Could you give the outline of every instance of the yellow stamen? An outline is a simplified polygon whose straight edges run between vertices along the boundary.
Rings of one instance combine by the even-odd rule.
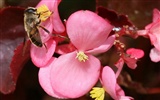
[[[85,52],[79,51],[77,54],[76,58],[81,62],[81,61],[86,62],[84,61],[88,60],[88,56],[83,53]]]
[[[41,21],[44,21],[51,16],[52,12],[50,11],[46,5],[41,5],[41,6],[37,8],[37,13],[41,15],[40,16]]]
[[[92,88],[92,90],[90,92],[90,97],[95,98],[95,100],[104,100],[105,92],[104,88],[96,87]]]

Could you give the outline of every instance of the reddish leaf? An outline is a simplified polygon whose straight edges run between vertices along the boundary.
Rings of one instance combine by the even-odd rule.
[[[28,42],[28,46],[26,48],[26,54],[25,52],[23,57],[22,54],[23,48],[23,44],[22,44],[18,47],[17,46],[23,41],[24,35],[25,33],[23,25],[23,13],[24,9],[23,8],[15,7],[9,7],[2,9],[0,12],[0,37],[1,35],[0,40],[0,78],[0,92],[7,94],[13,91],[14,91],[16,84],[17,79],[20,72],[23,67],[23,65],[29,58],[29,49],[30,47]],[[18,48],[15,51],[13,50],[17,47]]]
[[[127,15],[125,15],[119,14],[112,10],[107,9],[103,7],[98,7],[97,12],[98,10],[98,15],[99,15],[108,21],[114,26],[115,26],[114,31],[118,32],[119,36],[125,35],[129,36],[133,38],[137,38],[139,36],[135,33],[137,33],[137,29],[131,22],[128,18]],[[113,32],[110,33],[114,34]]]
[[[2,65],[0,66],[0,72],[1,74],[0,74],[0,80],[1,80],[1,83],[0,83],[0,90],[2,93],[7,94],[11,92],[14,91],[16,85],[16,82],[19,75],[20,74],[22,68],[23,68],[23,66],[27,60],[28,61],[28,59],[30,58],[30,53],[29,53],[29,50],[30,50],[30,42],[27,43],[27,46],[24,54],[22,55],[23,52],[23,43],[16,48],[14,52],[14,48],[16,43],[15,42],[18,42],[20,39],[19,38],[13,41],[11,41],[12,43],[9,42],[8,45],[6,45],[7,43],[1,43],[0,46],[3,47],[1,48],[1,62],[0,62],[1,63],[0,65]],[[2,49],[2,48],[5,48],[5,49]],[[14,56],[13,56],[13,53],[14,53]],[[5,49],[7,49],[6,51]],[[5,41],[8,42],[8,41]],[[13,57],[12,56],[13,56]]]
[[[12,76],[14,82],[16,83],[18,77],[21,71],[21,70],[26,62],[30,59],[30,47],[31,43],[28,39],[26,47],[24,49],[24,46],[22,42],[14,51],[14,56],[12,58],[11,65],[10,63],[10,68]]]
[[[24,37],[25,35],[25,33],[23,21],[23,15],[24,9],[19,7],[7,7],[3,9],[0,12],[0,39],[14,39],[18,37]]]
[[[99,15],[104,18],[108,19],[111,23],[113,25],[116,27],[122,27],[124,25],[132,26],[132,23],[129,21],[127,16],[125,15],[120,15],[115,12],[115,11],[107,9],[103,7],[98,7],[97,11],[98,9],[98,15]]]

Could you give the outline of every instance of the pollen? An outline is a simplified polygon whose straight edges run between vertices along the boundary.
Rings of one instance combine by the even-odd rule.
[[[84,62],[89,59],[88,58],[88,57],[84,52],[80,51],[77,53],[76,59],[77,58],[81,63],[83,61]]]
[[[90,97],[94,98],[96,100],[104,100],[105,92],[104,88],[96,87],[92,88],[92,90],[90,92]]]
[[[40,16],[41,21],[45,21],[46,20],[50,17],[52,13],[48,8],[46,5],[42,5],[37,8],[37,12]]]

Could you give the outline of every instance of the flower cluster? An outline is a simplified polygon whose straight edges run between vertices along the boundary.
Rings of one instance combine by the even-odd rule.
[[[61,21],[59,17],[58,10],[58,5],[60,2],[60,0],[53,0],[51,1],[43,0],[36,6],[38,7],[45,4],[52,13],[50,13],[48,18],[46,18],[42,15],[41,17],[45,20],[40,24],[45,27],[51,34],[49,34],[39,28],[43,43],[45,43],[46,47],[44,46],[40,48],[33,45],[31,47],[31,57],[34,64],[38,67],[40,67],[39,74],[39,83],[46,93],[53,97],[66,99],[71,98],[77,98],[82,96],[86,94],[93,88],[93,89],[90,93],[92,98],[94,98],[97,100],[103,100],[106,91],[114,100],[132,100],[132,97],[126,96],[124,92],[118,84],[117,79],[125,62],[129,68],[134,69],[137,67],[136,61],[144,56],[144,52],[142,50],[138,49],[131,48],[125,51],[124,46],[118,39],[120,38],[115,34],[109,34],[115,30],[113,30],[114,26],[107,20],[101,17],[94,12],[87,10],[83,10],[77,11],[70,15],[68,19],[66,19],[65,26]],[[150,38],[151,42],[155,47],[151,51],[150,55],[152,60],[156,62],[160,61],[160,39],[157,37],[160,37],[160,13],[156,8],[154,11],[154,16],[153,21],[150,25],[146,26],[145,30],[138,31],[138,35],[144,35]],[[107,66],[103,67],[100,61],[95,55],[103,53],[110,49],[114,44],[120,52],[120,57],[115,65],[117,68],[117,73],[114,72],[111,67]],[[66,33],[66,37],[70,42],[62,45],[57,45],[59,41],[55,40],[54,34],[59,34],[60,37],[64,37],[60,35],[65,32]],[[94,87],[99,80],[102,86],[103,87]],[[53,57],[54,52],[61,54],[59,57]],[[39,12],[44,11],[42,7]]]
[[[150,39],[151,43],[154,47],[155,48],[151,49],[150,53],[150,57],[153,62],[159,62],[160,60],[160,37],[159,39],[160,35],[160,11],[158,9],[154,9],[153,12],[153,22],[150,24],[146,26],[144,30],[140,30],[139,29],[138,34],[148,38]]]

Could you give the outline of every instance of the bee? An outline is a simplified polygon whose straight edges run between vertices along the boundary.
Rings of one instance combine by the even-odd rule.
[[[38,47],[42,47],[44,45],[46,47],[44,43],[43,44],[40,36],[39,31],[39,30],[37,29],[42,28],[45,32],[50,33],[47,29],[40,25],[41,21],[41,20],[40,18],[42,14],[47,12],[48,11],[44,11],[40,13],[38,13],[37,8],[31,7],[29,7],[25,9],[24,14],[24,27],[26,32],[29,39],[34,45]],[[26,41],[26,38],[23,40]]]

